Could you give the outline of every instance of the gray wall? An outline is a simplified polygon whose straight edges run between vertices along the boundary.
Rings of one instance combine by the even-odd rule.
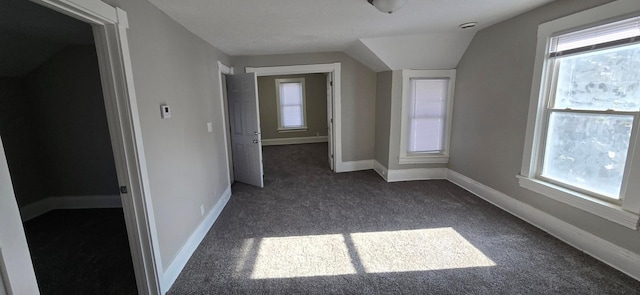
[[[43,167],[47,196],[71,196],[118,195],[118,185],[105,110],[95,46],[71,46],[65,48],[25,77],[26,93],[29,99],[31,108],[26,115],[35,128],[33,130],[37,139],[37,148],[43,159]]]
[[[250,56],[237,56],[232,58],[232,66],[239,72],[244,72],[245,67],[254,67],[300,65],[341,62],[341,87],[342,115],[341,119],[342,127],[342,152],[343,162],[374,159],[375,132],[376,73],[352,58],[341,52],[329,52],[327,53],[293,54]]]
[[[22,207],[50,196],[85,196],[118,194],[118,186],[105,112],[96,54],[94,46],[71,46],[63,49],[23,78],[5,78],[0,80],[0,103],[3,107],[0,116],[0,130],[18,204]]]
[[[258,88],[260,119],[260,126],[262,135],[262,139],[289,138],[304,137],[323,136],[327,136],[327,87],[326,74],[309,74],[305,75],[267,76],[258,77]],[[287,78],[305,78],[306,119],[308,128],[306,131],[286,132],[278,132],[277,107],[275,79],[285,79]]]
[[[389,143],[390,131],[391,109],[392,79],[392,71],[377,72],[376,110],[375,117],[375,160],[386,167],[389,165]]]
[[[127,12],[129,21],[128,37],[143,141],[149,179],[150,195],[153,207],[162,264],[166,270],[190,236],[217,202],[228,187],[223,123],[217,61],[230,65],[228,56],[188,31],[146,0],[104,0],[110,4],[120,7]],[[172,107],[172,118],[164,120],[160,118],[159,106],[165,103]],[[212,122],[214,129],[212,133],[207,132],[206,122]],[[205,210],[205,216],[200,215],[201,204]]]
[[[34,130],[34,124],[30,102],[24,91],[24,80],[20,78],[0,78],[0,135],[5,149],[4,152],[7,160],[17,204],[21,207],[47,197],[43,175],[44,171],[43,166],[44,161],[41,153],[38,148],[37,141]]]
[[[567,15],[608,2],[604,0],[567,0],[557,1],[480,31],[473,40],[458,66],[454,110],[450,169],[458,172],[521,201],[618,245],[640,254],[640,232],[632,230],[522,188],[518,185],[515,175],[519,174],[522,160],[537,38],[537,26],[541,23]]]

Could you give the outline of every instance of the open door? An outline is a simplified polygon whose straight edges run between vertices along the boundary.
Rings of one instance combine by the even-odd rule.
[[[328,159],[330,168],[333,172],[334,168],[334,157],[333,134],[333,77],[333,73],[327,73],[327,114],[328,134],[327,132],[328,138]]]
[[[256,73],[248,73],[246,74],[237,74],[227,76],[227,94],[229,106],[229,112],[231,132],[231,138],[233,158],[233,168],[235,181],[236,181],[263,188],[264,185],[263,180],[263,174],[262,151],[260,139],[259,112],[258,106],[257,83]]]

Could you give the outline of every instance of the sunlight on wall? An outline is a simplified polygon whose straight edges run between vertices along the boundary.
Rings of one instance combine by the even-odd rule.
[[[278,237],[272,237],[260,239],[246,239],[243,249],[243,257],[238,262],[236,273],[250,274],[251,279],[266,279],[323,276],[350,275],[361,273],[381,273],[423,271],[493,266],[497,265],[452,228],[427,229],[343,234]],[[255,260],[251,269],[251,262],[254,256]]]
[[[494,262],[487,257],[459,234],[452,228],[438,228],[434,229],[427,229],[400,231],[357,233],[350,234],[363,267],[367,273],[405,272],[410,271],[420,271],[463,268],[495,266]]]
[[[333,235],[321,235],[265,238],[261,241],[251,277],[253,279],[280,278],[322,276],[331,276],[357,273],[353,266],[343,236],[339,234]]]

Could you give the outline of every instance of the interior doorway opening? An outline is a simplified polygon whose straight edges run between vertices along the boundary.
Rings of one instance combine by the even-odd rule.
[[[331,73],[311,73],[307,74],[262,76],[257,77],[261,135],[265,163],[271,161],[267,157],[275,155],[264,151],[268,149],[277,149],[276,146],[293,145],[288,149],[303,148],[306,144],[327,145],[323,164],[329,170],[333,170],[333,155],[331,143],[329,139],[332,115],[331,109],[332,99]],[[265,168],[267,175],[269,170]]]
[[[11,0],[6,2],[0,14],[5,22],[0,27],[0,39],[4,45],[0,55],[0,105],[0,134],[16,201],[18,205],[40,291],[45,294],[64,293],[93,293],[111,289],[114,293],[135,294],[137,290],[112,147],[103,96],[98,58],[92,30],[90,25],[29,1]]]
[[[255,79],[254,88],[258,90],[258,77],[271,76],[300,75],[309,75],[318,74],[325,79],[325,84],[326,105],[322,108],[326,110],[326,138],[317,131],[317,135],[303,140],[310,140],[310,142],[327,141],[327,161],[331,170],[338,172],[343,172],[342,162],[340,118],[341,114],[341,90],[340,86],[341,66],[340,62],[330,64],[320,64],[253,68],[248,66],[245,71]],[[228,151],[228,170],[230,174],[229,180],[231,184],[234,180],[238,181],[237,176],[237,169],[238,157],[244,158],[246,162],[256,161],[238,154],[234,144],[234,124],[238,124],[236,120],[243,120],[247,117],[247,113],[241,114],[245,117],[234,115],[234,112],[238,113],[228,98],[223,94],[223,106],[224,114],[230,127],[226,139],[229,144]],[[259,145],[260,149],[259,167],[262,173],[262,159],[263,131],[260,122],[261,110],[256,109],[255,115],[251,114],[258,124],[254,132],[254,143]],[[226,94],[229,94],[231,85],[229,79],[233,73],[233,69],[219,62],[220,81],[222,88],[228,87]],[[258,109],[258,97],[256,92],[255,102]],[[226,79],[227,83],[223,84]]]
[[[158,294],[167,291],[161,289],[161,271],[158,267],[161,263],[151,201],[149,196],[147,172],[132,74],[127,35],[128,19],[125,11],[98,0],[31,0],[35,3],[51,9],[90,25],[95,44],[104,99],[102,104],[106,112],[110,142],[119,188],[120,201],[122,205],[138,294]],[[35,294],[39,292],[26,240],[5,154],[4,144],[0,146],[0,221],[3,225],[3,230],[0,234],[0,267],[2,278],[0,288],[11,294]],[[8,17],[5,22],[12,23],[20,20]],[[9,8],[9,3],[4,3],[3,9]],[[2,46],[3,51],[11,46]],[[51,38],[47,33],[42,37]],[[32,27],[22,27],[28,31]],[[49,19],[41,19],[47,23]],[[16,1],[22,3],[27,1]]]

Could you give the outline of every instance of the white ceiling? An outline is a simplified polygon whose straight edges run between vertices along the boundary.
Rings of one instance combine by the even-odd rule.
[[[450,68],[455,67],[476,31],[554,0],[409,0],[406,6],[392,14],[381,13],[364,0],[192,0],[186,1],[164,0],[149,0],[155,5],[192,32],[230,55],[251,55],[343,51],[376,70],[411,68]],[[470,31],[459,29],[458,24],[471,21],[478,22],[478,26]],[[413,49],[408,46],[420,46],[420,50]],[[363,43],[370,51],[362,49]],[[426,53],[434,56],[425,57]],[[375,56],[383,63],[376,61]]]

